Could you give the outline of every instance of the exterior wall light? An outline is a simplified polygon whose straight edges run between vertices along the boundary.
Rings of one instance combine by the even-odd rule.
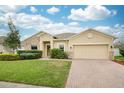
[[[111,50],[113,47],[114,46],[110,46]]]

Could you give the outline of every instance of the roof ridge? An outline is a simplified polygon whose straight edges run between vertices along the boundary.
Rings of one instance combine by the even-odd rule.
[[[63,33],[62,33],[54,35],[56,37],[59,39],[65,39],[70,37],[78,33],[73,33],[69,32],[65,33],[67,32]]]
[[[78,33],[70,32],[66,32],[62,33],[59,33],[54,35],[63,34],[69,33],[76,34]]]
[[[104,34],[104,35],[109,36],[115,38],[117,38],[115,36],[111,35],[108,34],[98,30],[92,29],[94,28],[91,28],[87,29],[83,31],[82,31],[79,33],[68,38],[69,39],[74,37],[78,35],[87,31],[93,31]]]
[[[23,40],[22,41],[22,42],[33,37],[34,36],[35,36],[41,33],[46,33],[44,31],[40,31],[38,32],[35,34],[34,34]]]

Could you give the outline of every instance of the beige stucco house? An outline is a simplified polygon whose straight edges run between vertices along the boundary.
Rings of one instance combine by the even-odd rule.
[[[53,36],[53,35],[43,32],[40,32],[28,38],[23,41],[22,42],[22,49],[28,50],[35,49],[42,50],[43,52],[43,57],[49,57],[50,51],[50,49],[54,48],[58,48],[62,49],[62,50],[67,52],[69,56],[69,58],[78,59],[112,59],[113,55],[113,42],[115,38],[115,37],[106,34],[95,30],[93,29],[89,29],[87,30],[77,34],[75,33],[64,33],[56,35]]]

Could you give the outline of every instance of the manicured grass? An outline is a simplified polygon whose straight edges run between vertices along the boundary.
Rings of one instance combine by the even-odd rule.
[[[116,61],[124,61],[124,56],[115,56],[114,59]]]
[[[71,63],[71,62],[54,61],[36,60],[21,60],[19,61],[0,61],[0,81],[6,81],[22,83],[36,85],[38,85],[52,87],[64,87],[67,80],[68,75]]]

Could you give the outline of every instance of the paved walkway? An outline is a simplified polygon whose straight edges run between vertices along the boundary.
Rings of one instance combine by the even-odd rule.
[[[38,60],[45,60],[58,61],[72,61],[72,59],[59,59],[47,58],[41,58]]]
[[[113,62],[112,61],[104,60],[73,60],[71,68],[67,82],[66,87],[81,88],[120,88],[120,87],[124,88],[124,66]]]
[[[17,83],[6,82],[0,81],[0,88],[45,88],[47,87],[40,86],[30,85]]]

